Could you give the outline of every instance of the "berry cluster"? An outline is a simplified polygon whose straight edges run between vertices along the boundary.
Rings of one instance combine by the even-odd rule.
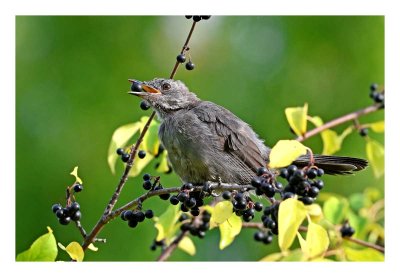
[[[272,235],[271,231],[266,231],[259,230],[261,231],[257,231],[254,235],[254,240],[258,242],[261,242],[265,244],[270,244],[273,240],[273,233]]]
[[[210,19],[211,15],[205,16],[207,15],[186,15],[185,18],[187,19],[191,19],[192,17],[194,22],[198,22],[202,20],[206,20]]]
[[[123,148],[118,148],[116,151],[116,152],[120,157],[121,155],[121,160],[124,162],[128,162],[130,155],[129,153],[125,152]],[[138,157],[141,159],[145,158],[146,154],[146,151],[142,150],[138,151]]]
[[[143,212],[139,210],[131,211],[133,210],[126,210],[121,213],[121,219],[124,221],[128,221],[128,226],[132,228],[135,228],[138,224],[139,222],[143,222],[145,218],[151,219],[154,215],[153,211],[149,209],[144,212]]]
[[[207,230],[209,230],[210,226],[210,224],[211,214],[205,210],[204,210],[201,215],[202,216],[198,219],[189,221],[191,219],[190,218],[187,214],[183,213],[178,220],[182,222],[182,224],[180,227],[181,231],[189,231],[190,235],[196,236],[200,238],[204,238]]]
[[[276,201],[275,203],[270,206],[264,208],[263,214],[261,218],[261,219],[265,228],[269,229],[272,233],[277,235],[278,233],[278,214],[279,206],[280,202]]]
[[[177,62],[182,63],[184,63],[186,61],[186,57],[185,54],[182,53],[180,54],[176,57]],[[195,64],[189,59],[190,60],[186,63],[185,68],[188,70],[193,70],[195,68]]]
[[[342,237],[351,237],[355,232],[354,228],[351,227],[348,221],[345,221],[345,222],[340,229],[340,234],[341,232]]]
[[[380,92],[378,90],[378,84],[374,83],[375,84],[371,84],[370,89],[370,98],[372,98],[373,99],[375,103],[380,103],[384,104],[384,91]]]
[[[152,182],[152,178],[153,178],[150,174],[146,173],[143,176],[143,180],[144,180],[143,184],[143,188],[146,190],[154,190],[154,191],[158,190],[163,189],[162,183],[161,185],[159,182],[159,177],[155,177],[154,180],[155,178],[154,182]],[[170,194],[169,193],[159,194],[160,199],[164,200],[168,200],[170,198]]]
[[[227,200],[231,200],[233,205],[233,210],[237,216],[241,216],[245,222],[249,222],[254,218],[256,210],[257,211],[259,212],[262,211],[263,207],[262,203],[258,202],[254,203],[251,199],[246,193],[233,191],[233,193],[229,191],[224,191],[222,194],[223,199]]]
[[[203,198],[205,197],[205,192],[201,191],[194,191],[194,185],[190,183],[185,183],[187,184],[182,185],[181,190],[177,195],[173,195],[170,199],[170,203],[174,205],[179,205],[177,204],[181,203],[180,207],[181,211],[186,212],[190,212],[192,216],[197,216],[201,213],[199,207],[203,206],[204,204]]]
[[[55,214],[58,219],[59,223],[63,225],[68,225],[71,221],[79,221],[81,217],[81,215],[80,206],[78,202],[72,202],[71,204],[64,208],[63,208],[61,204],[55,204],[52,206],[52,210]]]

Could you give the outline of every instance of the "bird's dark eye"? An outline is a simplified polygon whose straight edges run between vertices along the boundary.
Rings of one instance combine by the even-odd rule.
[[[162,86],[162,90],[166,91],[170,89],[171,87],[172,86],[168,83],[164,83]]]

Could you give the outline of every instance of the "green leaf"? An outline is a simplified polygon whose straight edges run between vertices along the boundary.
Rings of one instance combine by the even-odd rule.
[[[187,236],[186,236],[179,242],[178,246],[180,249],[192,256],[194,256],[196,252],[196,249],[194,244],[192,240]]]
[[[338,224],[342,223],[343,220],[348,211],[349,205],[348,201],[344,198],[330,197],[329,199],[325,201],[323,208],[324,215],[327,220],[334,224]]]
[[[307,153],[308,148],[299,142],[295,140],[281,140],[271,149],[270,156],[270,161],[269,166],[272,168],[279,168],[284,167],[291,164],[298,157]]]
[[[155,224],[156,229],[158,230],[158,234],[156,238],[157,241],[162,241],[160,240],[166,239],[168,242],[175,234],[177,229],[174,226],[178,219],[181,214],[181,211],[179,210],[179,206],[169,205],[167,209],[161,216],[157,218],[157,217],[154,218]]]
[[[55,237],[54,237],[52,229],[49,227],[47,227],[48,233],[41,236],[33,242],[29,249],[17,255],[16,260],[19,261],[55,261],[56,257],[57,257],[58,251]]]
[[[309,221],[307,234],[306,241],[306,246],[304,250],[302,245],[302,248],[303,252],[310,258],[312,258],[321,257],[326,250],[328,249],[329,243],[329,239],[327,231],[321,226],[311,221]]]
[[[368,139],[366,145],[366,151],[368,159],[371,164],[375,177],[377,178],[381,177],[384,173],[384,147],[378,142],[374,140],[370,139]]]
[[[306,216],[306,210],[303,203],[293,198],[290,198],[281,202],[279,207],[278,218],[278,239],[279,245],[282,251],[289,249],[293,242],[296,236],[299,227],[305,218]]]
[[[384,121],[378,121],[380,122],[376,122],[368,124],[368,125],[373,131],[377,133],[381,133],[384,132],[385,127],[384,126]]]
[[[349,261],[366,261],[379,262],[384,261],[384,255],[380,252],[376,250],[371,248],[359,249],[354,249],[350,247],[344,247],[344,251],[346,256]]]
[[[83,180],[82,182],[81,178],[79,178],[78,173],[78,166],[76,166],[75,165],[74,170],[69,174],[75,177],[76,179],[76,183],[78,183],[83,184]]]
[[[308,105],[306,102],[303,107],[290,107],[285,109],[285,114],[288,122],[291,128],[294,132],[296,135],[300,136],[304,135],[307,129],[307,121]]]
[[[366,205],[368,202],[364,194],[360,193],[355,193],[349,196],[349,202],[351,209],[358,212],[361,208],[366,207]]]
[[[241,230],[242,224],[241,218],[236,215],[236,214],[232,213],[230,217],[221,224],[219,225],[220,233],[221,236],[219,245],[220,251],[228,246],[233,242],[235,237],[239,234]]]
[[[76,261],[78,262],[82,262],[84,257],[84,252],[80,244],[79,243],[74,241],[75,242],[71,242],[67,247],[61,247],[61,249],[65,250],[71,258],[71,259]],[[61,245],[60,243],[59,245]]]
[[[125,125],[121,126],[115,130],[112,136],[108,152],[108,163],[112,173],[115,174],[115,165],[117,160],[119,156],[116,153],[116,149],[121,148],[126,146],[126,144],[135,134],[141,128],[142,124],[142,122],[134,122],[136,123],[132,123]]]
[[[318,127],[324,124],[323,123],[323,122],[321,118],[317,116],[313,116],[315,117],[308,117],[307,119],[311,122],[317,127]]]
[[[296,249],[294,250],[289,252],[285,254],[285,256],[280,260],[283,261],[305,261],[306,259],[306,258],[303,253],[301,249]]]
[[[233,206],[231,202],[232,201],[221,201],[215,205],[210,221],[218,225],[224,222],[229,218],[230,218],[233,213]]]

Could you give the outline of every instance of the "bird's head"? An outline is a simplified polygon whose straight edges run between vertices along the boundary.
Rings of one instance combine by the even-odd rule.
[[[158,78],[152,79],[154,80],[141,82],[134,80],[130,80],[132,83],[132,91],[128,92],[130,94],[138,96],[145,100],[154,108],[161,118],[162,118],[179,110],[188,108],[199,100],[195,94],[189,91],[189,90],[184,83],[178,80]]]

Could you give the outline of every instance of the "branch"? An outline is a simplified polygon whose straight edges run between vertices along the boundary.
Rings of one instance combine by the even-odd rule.
[[[185,232],[181,232],[178,237],[176,237],[172,243],[166,248],[164,250],[161,254],[157,259],[156,261],[164,261],[168,259],[172,253],[177,247],[178,246],[180,241],[188,234],[188,231],[183,231]]]
[[[93,228],[89,235],[84,236],[84,241],[82,245],[83,250],[86,250],[89,245],[95,240],[97,235],[108,221],[113,218],[108,215],[110,215],[117,201],[122,190],[128,179],[129,173],[133,165],[137,150],[142,142],[143,138],[147,131],[156,113],[153,111],[145,125],[137,141],[131,148],[130,156],[123,174],[111,199],[106,207],[104,212],[96,224]],[[196,25],[196,22],[193,21],[193,23],[183,47],[181,53],[187,51],[189,42],[193,32]],[[177,61],[172,72],[171,73],[170,78],[172,79],[176,72],[180,62]]]
[[[348,114],[335,119],[328,122],[307,132],[302,136],[298,136],[296,140],[302,142],[307,139],[320,133],[323,131],[333,127],[337,126],[346,122],[351,121],[357,119],[361,116],[374,112],[382,108],[384,104],[378,103],[380,104],[375,104],[365,108]]]
[[[374,249],[384,254],[385,252],[385,248],[379,245],[378,245],[365,241],[356,238],[348,237],[343,237],[343,239],[347,240],[360,245]]]

